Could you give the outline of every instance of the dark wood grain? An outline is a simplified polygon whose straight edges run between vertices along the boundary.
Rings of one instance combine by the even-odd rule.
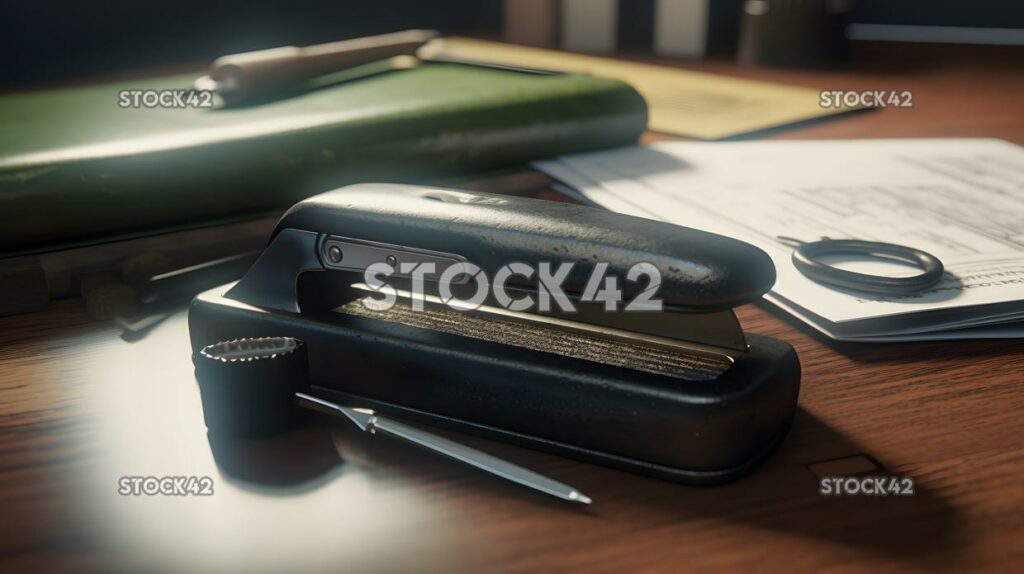
[[[4,571],[436,571],[702,571],[725,569],[764,571],[1024,571],[1024,342],[994,341],[871,345],[828,342],[766,304],[738,309],[746,330],[782,338],[798,350],[804,371],[799,413],[792,430],[776,454],[749,477],[721,487],[685,487],[471,437],[460,439],[580,487],[597,501],[591,508],[574,508],[385,439],[370,439],[317,418],[291,434],[243,445],[207,441],[191,370],[184,313],[180,313],[138,342],[125,343],[111,325],[90,321],[80,301],[70,300],[39,312],[0,319],[0,567]],[[703,69],[819,87],[913,89],[917,108],[866,113],[779,135],[788,138],[954,136],[994,136],[1024,143],[1023,81],[1019,66],[931,62],[895,73],[880,61],[869,69],[814,74],[742,69],[712,62],[697,66]],[[865,454],[891,473],[913,477],[918,493],[909,498],[821,497],[811,464]],[[123,497],[116,494],[118,477],[129,475],[194,475],[213,476],[216,493],[210,497]],[[492,176],[464,185],[534,194],[548,180],[534,172]]]

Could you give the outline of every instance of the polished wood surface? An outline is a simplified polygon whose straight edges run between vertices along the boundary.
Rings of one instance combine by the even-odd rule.
[[[459,439],[577,486],[596,500],[590,508],[573,507],[385,438],[370,438],[321,418],[287,435],[249,443],[209,443],[192,374],[184,311],[136,342],[123,341],[113,325],[92,321],[79,300],[68,300],[43,311],[0,319],[0,568],[4,571],[83,570],[238,572],[283,571],[617,571],[668,572],[731,569],[751,571],[1024,571],[1024,343],[1012,340],[916,344],[854,345],[827,341],[770,306],[745,306],[737,311],[746,331],[783,338],[798,350],[804,370],[799,412],[791,432],[775,454],[749,477],[720,487],[686,487],[472,437]],[[1024,143],[1024,76],[1014,63],[997,59],[980,63],[931,61],[896,72],[878,59],[871,67],[824,73],[740,69],[727,64],[703,63],[698,68],[824,88],[913,89],[916,108],[869,112],[778,134],[783,138],[991,136]],[[877,472],[913,478],[917,493],[908,497],[831,497],[818,494],[819,474],[857,456],[881,467]],[[117,493],[120,476],[207,475],[215,481],[213,496],[122,496]],[[548,181],[537,173],[519,173],[478,179],[464,185],[531,194]]]

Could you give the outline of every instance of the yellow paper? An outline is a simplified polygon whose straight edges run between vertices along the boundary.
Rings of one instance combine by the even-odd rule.
[[[649,110],[649,130],[707,140],[721,139],[849,111],[853,108],[824,108],[819,105],[820,94],[817,90],[728,77],[712,74],[557,51],[461,38],[446,38],[429,44],[424,57],[451,58],[574,73],[584,73],[618,79],[630,84],[646,99]]]

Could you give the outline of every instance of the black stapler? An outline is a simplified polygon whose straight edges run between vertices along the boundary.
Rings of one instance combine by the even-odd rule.
[[[307,342],[312,393],[350,405],[363,406],[399,417],[477,434],[661,478],[696,484],[720,483],[741,476],[769,454],[786,433],[796,408],[801,370],[795,350],[783,341],[742,332],[732,308],[758,299],[774,283],[775,271],[769,256],[753,246],[718,235],[578,205],[466,191],[391,184],[361,184],[327,192],[299,202],[281,218],[266,250],[240,281],[198,295],[189,311],[192,351],[220,341],[249,337],[294,337]],[[561,293],[539,278],[541,266],[558,282]],[[499,297],[495,288],[499,277],[507,293]]]

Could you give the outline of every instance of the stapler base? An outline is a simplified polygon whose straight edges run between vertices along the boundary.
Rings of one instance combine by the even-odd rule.
[[[313,392],[329,400],[370,408],[412,420],[492,438],[658,478],[690,484],[715,484],[732,480],[749,472],[775,448],[790,427],[799,392],[800,368],[796,353],[788,344],[767,337],[748,335],[749,350],[711,358],[695,357],[696,371],[672,374],[645,367],[630,369],[631,360],[622,360],[619,342],[606,346],[608,356],[572,356],[543,350],[544,331],[529,346],[442,331],[385,317],[337,313],[295,313],[265,310],[223,297],[230,284],[199,295],[190,307],[189,320],[193,351],[218,341],[242,337],[287,336],[303,339],[308,345]],[[644,341],[620,345],[632,355],[646,349]],[[650,350],[658,362],[663,349]]]

